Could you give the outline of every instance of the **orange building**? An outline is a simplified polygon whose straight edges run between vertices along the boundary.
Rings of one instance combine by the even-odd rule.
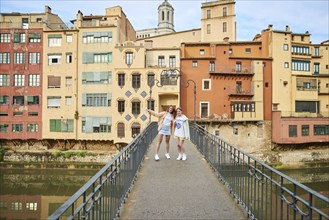
[[[183,43],[181,49],[181,66],[182,84],[190,79],[195,81],[197,90],[196,109],[196,117],[199,122],[214,121],[256,121],[271,120],[271,59],[262,57],[262,47],[261,42],[223,42],[214,44],[210,43]],[[181,97],[190,97],[181,100],[181,104],[187,116],[193,118],[194,113],[193,108],[193,89],[184,87],[184,84],[181,88]]]

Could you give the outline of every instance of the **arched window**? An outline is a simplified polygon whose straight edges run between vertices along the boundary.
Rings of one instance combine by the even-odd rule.
[[[162,11],[162,21],[164,21],[164,11]]]
[[[121,122],[119,124],[118,122],[117,129],[117,136],[120,138],[124,138],[125,136],[125,124]]]
[[[134,123],[133,123],[131,127],[132,133],[132,137],[135,138],[140,132],[140,128],[141,130],[140,125],[140,124],[136,122]]]
[[[141,110],[141,101],[137,99],[133,99],[132,102],[132,114],[135,115],[135,116],[140,114]]]
[[[227,16],[227,8],[225,6],[223,9],[223,15],[224,17]]]
[[[167,13],[167,21],[169,21],[169,10]]]

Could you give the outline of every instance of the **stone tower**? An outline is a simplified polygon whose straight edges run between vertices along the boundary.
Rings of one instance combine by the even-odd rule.
[[[160,35],[175,32],[174,27],[174,9],[170,3],[166,0],[164,0],[164,1],[158,8],[158,34]]]

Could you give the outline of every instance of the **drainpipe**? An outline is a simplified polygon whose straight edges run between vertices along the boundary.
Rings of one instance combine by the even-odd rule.
[[[79,34],[80,30],[78,29],[77,33],[76,54],[76,111],[79,112],[78,109],[79,109],[78,106],[78,100],[79,98],[78,93],[79,79],[78,81],[79,71],[79,58],[78,60],[79,56]],[[78,123],[79,117],[77,117],[76,122],[76,140],[78,140]]]

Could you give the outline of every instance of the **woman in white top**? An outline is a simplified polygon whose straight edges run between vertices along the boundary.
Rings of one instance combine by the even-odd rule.
[[[188,119],[183,113],[182,115],[182,108],[178,107],[176,110],[175,127],[174,136],[175,136],[177,140],[177,144],[179,155],[177,159],[178,160],[185,160],[187,159],[185,150],[184,143],[185,140],[189,140],[190,138],[189,126]]]
[[[173,106],[170,106],[167,111],[157,113],[151,110],[147,110],[149,114],[150,114],[159,118],[158,125],[159,136],[158,141],[156,146],[156,150],[155,159],[157,161],[160,159],[158,155],[158,154],[163,137],[164,135],[166,139],[166,153],[165,155],[167,159],[170,159],[169,151],[169,147],[170,135],[172,134],[174,125],[173,119],[174,121],[175,110]]]

